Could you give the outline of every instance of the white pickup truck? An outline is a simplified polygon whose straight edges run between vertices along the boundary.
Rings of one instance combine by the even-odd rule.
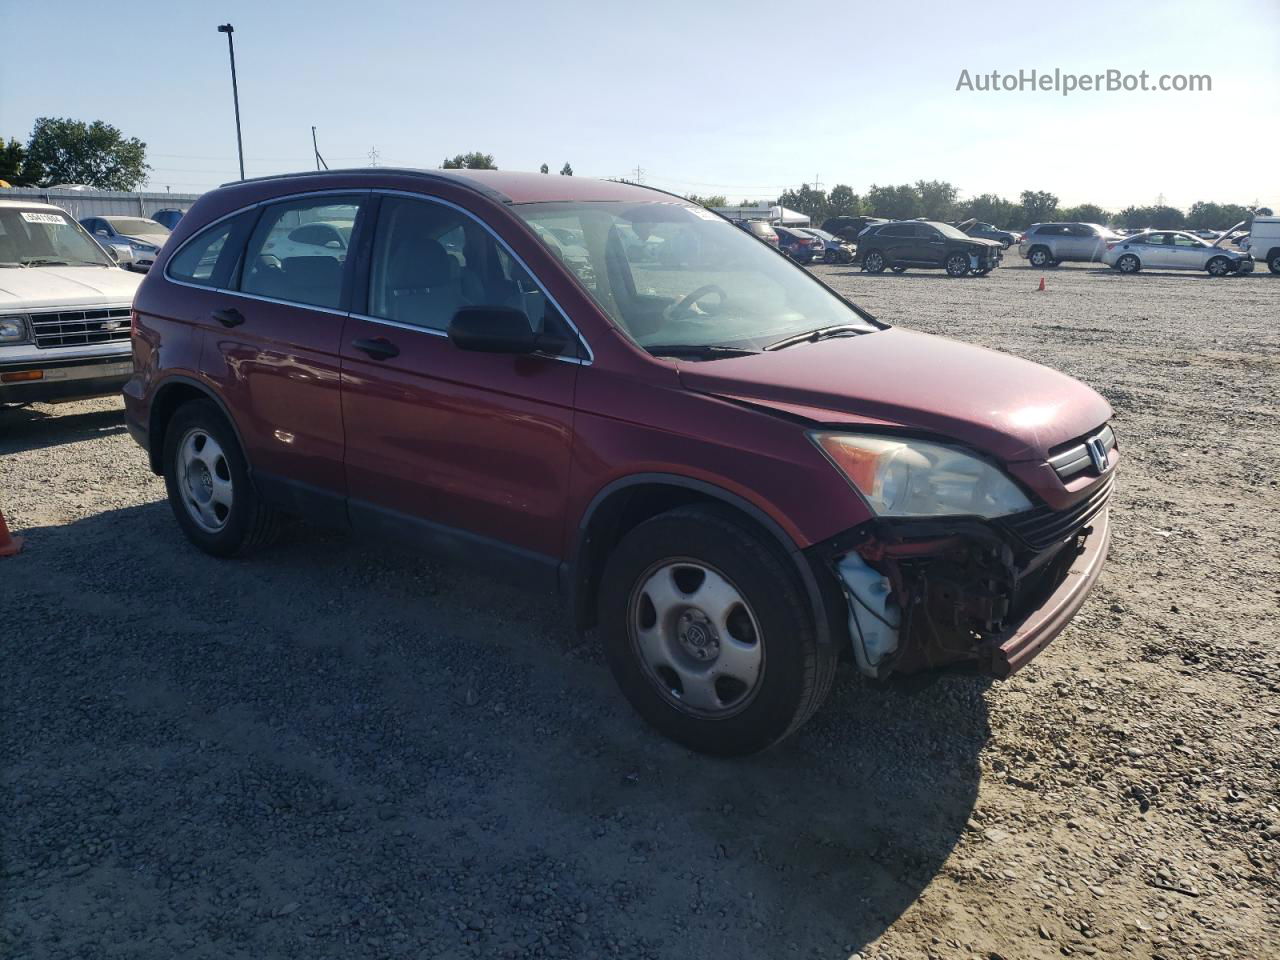
[[[0,405],[68,400],[117,393],[131,375],[130,308],[141,277],[121,268],[65,210],[48,204],[0,199]]]

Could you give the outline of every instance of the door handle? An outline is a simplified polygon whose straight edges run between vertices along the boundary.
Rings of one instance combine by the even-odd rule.
[[[352,341],[351,346],[365,353],[373,359],[382,360],[397,357],[400,352],[398,347],[390,341],[384,338],[360,338]]]
[[[211,314],[212,318],[220,323],[224,326],[229,328],[244,324],[245,318],[236,308],[216,309]]]

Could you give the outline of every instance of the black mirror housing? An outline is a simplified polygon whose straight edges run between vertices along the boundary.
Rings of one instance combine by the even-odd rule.
[[[451,321],[448,330],[449,340],[460,349],[479,352],[515,354],[530,354],[541,348],[538,337],[531,328],[526,314],[520,310],[499,306],[475,306],[458,309]]]

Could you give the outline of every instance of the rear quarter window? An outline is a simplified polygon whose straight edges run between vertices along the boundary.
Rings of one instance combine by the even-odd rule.
[[[201,286],[228,287],[242,254],[245,241],[256,219],[257,211],[247,211],[238,215],[219,222],[198,233],[184,244],[170,260],[165,274],[171,279]]]

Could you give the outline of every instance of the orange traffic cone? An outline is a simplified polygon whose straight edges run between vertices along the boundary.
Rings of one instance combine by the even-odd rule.
[[[1042,292],[1046,290],[1044,277],[1042,276],[1039,283],[1038,290]]]
[[[15,555],[21,551],[24,542],[23,538],[12,536],[9,531],[2,512],[0,512],[0,557],[5,557]]]

